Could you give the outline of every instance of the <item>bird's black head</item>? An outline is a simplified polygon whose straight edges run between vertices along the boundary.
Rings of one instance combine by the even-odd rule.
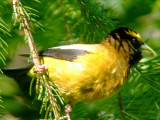
[[[140,34],[139,34],[132,30],[128,28],[124,27],[119,27],[121,28],[116,29],[110,33],[110,34],[116,42],[115,43],[118,41],[119,44],[118,49],[119,50],[120,48],[124,48],[123,49],[126,54],[129,53],[129,62],[130,66],[132,66],[138,62],[139,62],[139,61],[142,57],[141,51],[140,47],[141,49],[141,45],[145,44],[142,41]]]

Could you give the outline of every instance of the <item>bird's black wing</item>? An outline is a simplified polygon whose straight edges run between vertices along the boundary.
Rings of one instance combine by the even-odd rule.
[[[39,53],[40,56],[52,57],[56,59],[67,60],[68,61],[72,61],[76,59],[78,57],[76,56],[82,55],[89,54],[89,52],[85,50],[73,49],[65,49],[56,48],[52,49],[48,49]]]
[[[57,59],[70,61],[74,61],[76,58],[77,60],[77,56],[82,55],[88,54],[91,53],[86,50],[76,49],[69,49],[53,48],[49,48],[49,49],[39,52],[39,56],[51,57]],[[21,69],[21,70],[23,69],[30,68],[34,65],[32,59],[28,61],[28,57],[30,56],[29,53],[24,53],[26,54],[17,54],[13,60],[9,63],[7,63],[9,64],[2,69],[7,70],[14,70],[18,69],[17,70]]]

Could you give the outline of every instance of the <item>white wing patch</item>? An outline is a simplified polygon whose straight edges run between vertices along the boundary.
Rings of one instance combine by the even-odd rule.
[[[65,45],[56,47],[48,48],[50,49],[71,49],[80,50],[93,51],[93,49],[97,47],[99,45],[97,44],[75,44],[71,45]]]

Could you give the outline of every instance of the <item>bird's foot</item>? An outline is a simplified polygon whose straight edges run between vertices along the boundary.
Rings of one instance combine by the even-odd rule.
[[[70,116],[71,110],[72,112],[72,108],[68,103],[65,107],[65,115],[67,116],[67,120],[71,120]]]
[[[42,74],[46,71],[48,70],[47,66],[44,64],[40,65],[36,68],[38,69],[33,69],[35,73]]]

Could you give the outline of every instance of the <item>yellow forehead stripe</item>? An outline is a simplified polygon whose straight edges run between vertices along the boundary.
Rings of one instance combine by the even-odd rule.
[[[141,41],[142,41],[142,39],[139,33],[137,33],[133,31],[129,30],[130,31],[125,31],[127,34],[137,38]]]

